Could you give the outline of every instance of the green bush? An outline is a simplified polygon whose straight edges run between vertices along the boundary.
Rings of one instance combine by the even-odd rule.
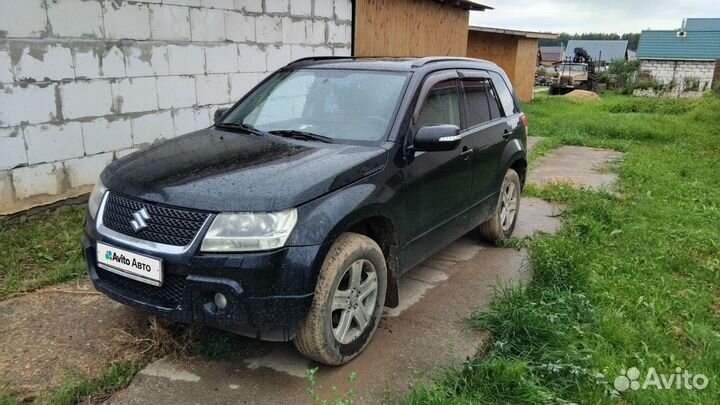
[[[640,65],[640,61],[616,61],[611,63],[606,72],[603,72],[599,79],[601,83],[607,83],[615,81],[613,84],[619,88],[623,88],[631,84],[631,79],[636,76],[639,71]]]
[[[691,77],[686,77],[683,82],[684,86],[683,87],[683,91],[700,91],[700,80],[699,78]]]

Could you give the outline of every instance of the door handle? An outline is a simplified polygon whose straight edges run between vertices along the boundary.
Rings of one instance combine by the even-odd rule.
[[[474,153],[474,148],[469,148],[466,146],[464,146],[460,154],[460,156],[465,158],[466,159],[471,155]]]
[[[507,140],[512,135],[512,131],[507,129],[506,129],[502,135],[503,139]]]

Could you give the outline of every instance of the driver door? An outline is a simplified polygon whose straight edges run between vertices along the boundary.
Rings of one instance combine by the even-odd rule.
[[[412,151],[412,140],[419,129],[428,125],[451,124],[463,128],[458,75],[453,71],[433,75],[427,79],[421,91],[415,111],[411,128],[406,140],[407,156],[405,171],[406,182],[404,196],[407,233],[409,240],[406,259],[410,266],[415,265],[462,234],[453,231],[454,227],[450,222],[469,207],[472,187],[473,165],[472,158],[473,150],[470,141],[464,138],[456,149],[449,151],[436,151],[428,152]]]

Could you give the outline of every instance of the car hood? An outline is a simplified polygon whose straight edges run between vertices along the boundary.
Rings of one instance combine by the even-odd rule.
[[[276,211],[295,207],[353,182],[381,169],[387,161],[387,150],[378,146],[364,146],[298,141],[274,137],[224,131],[210,128],[159,143],[114,162],[102,173],[102,180],[109,190],[153,202],[217,212],[226,211],[246,212],[255,211]]]

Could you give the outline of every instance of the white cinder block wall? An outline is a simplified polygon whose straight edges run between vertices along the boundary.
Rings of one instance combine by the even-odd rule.
[[[674,95],[680,95],[685,89],[685,79],[697,79],[700,83],[700,90],[710,90],[712,85],[716,62],[714,61],[689,61],[657,60],[641,60],[641,71],[646,71],[662,84],[667,84],[674,81],[677,84],[672,93]]]
[[[0,215],[86,193],[95,181],[102,168],[110,162],[160,139],[171,138],[209,125],[215,108],[230,105],[269,73],[296,59],[316,55],[349,55],[351,43],[351,0],[0,0]]]

